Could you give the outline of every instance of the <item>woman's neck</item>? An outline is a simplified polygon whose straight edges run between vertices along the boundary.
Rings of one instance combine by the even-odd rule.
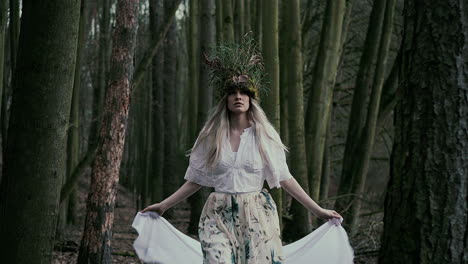
[[[247,128],[251,126],[246,113],[236,114],[232,114],[232,112],[230,116],[231,130],[238,131],[242,132],[245,128]]]

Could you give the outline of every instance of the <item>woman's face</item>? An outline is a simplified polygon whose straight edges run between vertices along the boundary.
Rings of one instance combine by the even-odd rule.
[[[250,106],[250,97],[244,92],[239,89],[229,94],[227,98],[227,104],[228,108],[232,113],[237,114],[243,113],[247,112]]]

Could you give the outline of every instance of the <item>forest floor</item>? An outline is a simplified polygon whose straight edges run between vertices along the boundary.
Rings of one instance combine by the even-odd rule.
[[[112,248],[112,263],[131,264],[143,264],[136,255],[132,245],[137,236],[136,232],[131,226],[134,217],[137,211],[136,209],[135,198],[132,192],[120,186],[118,191],[113,229],[113,238],[111,242]],[[76,263],[79,245],[83,228],[86,209],[86,200],[89,187],[89,174],[78,183],[78,189],[77,222],[73,225],[69,225],[64,233],[62,242],[57,242],[55,247],[53,264],[67,264]],[[382,214],[372,214],[371,217],[364,218],[360,223],[360,233],[351,239],[355,253],[355,264],[372,264],[377,263],[377,255],[380,244],[380,235],[382,228]],[[188,227],[190,212],[190,208],[188,202],[184,202],[174,208],[174,216],[170,221],[175,227],[185,233]],[[191,264],[189,263],[173,263],[176,264]]]

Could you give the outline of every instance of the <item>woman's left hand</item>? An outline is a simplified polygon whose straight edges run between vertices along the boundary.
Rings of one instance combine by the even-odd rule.
[[[330,210],[321,208],[316,214],[316,216],[324,220],[328,220],[332,218],[337,218],[339,219],[343,217],[335,211],[334,210]]]

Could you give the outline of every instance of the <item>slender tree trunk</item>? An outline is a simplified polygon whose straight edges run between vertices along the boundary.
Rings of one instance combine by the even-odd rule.
[[[235,40],[236,42],[240,42],[245,33],[244,29],[245,25],[245,5],[244,0],[235,0],[234,3],[234,12],[233,16],[234,20],[234,28]]]
[[[263,0],[255,0],[256,2],[255,20],[254,24],[255,26],[254,35],[256,40],[257,40],[259,48],[260,47],[262,47],[262,13],[263,15],[262,6]]]
[[[468,187],[468,67],[468,6],[466,1],[419,1],[409,0],[405,2],[404,13],[405,18],[401,72],[402,82],[395,113],[395,138],[391,160],[391,168],[385,203],[384,228],[379,264],[418,263],[450,263],[457,264],[468,263]]]
[[[190,45],[189,53],[190,59],[189,71],[190,79],[189,102],[189,110],[188,114],[190,115],[189,122],[189,131],[187,139],[187,147],[191,147],[196,139],[197,134],[198,118],[198,111],[199,104],[198,99],[199,95],[200,75],[200,58],[202,55],[200,52],[200,0],[192,0],[188,3],[190,3],[189,15],[190,25],[190,37],[189,41]]]
[[[93,146],[97,144],[97,139],[100,129],[101,122],[102,118],[102,109],[104,97],[104,93],[106,88],[107,68],[106,66],[109,59],[107,55],[107,51],[110,46],[110,40],[109,36],[110,28],[110,0],[102,0],[101,15],[99,30],[99,38],[98,61],[97,86],[96,84],[93,90],[92,119],[90,130],[89,139],[89,148],[93,148]]]
[[[0,250],[3,262],[19,264],[26,263],[51,263],[58,209],[60,190],[65,169],[65,159],[66,139],[72,95],[78,33],[80,1],[51,1],[23,1],[23,18],[15,77],[13,84],[14,91],[5,157],[5,165],[3,169],[3,178],[0,188],[0,237],[9,243],[2,243]]]
[[[113,45],[111,57],[111,67],[104,105],[103,122],[99,134],[97,155],[93,165],[90,190],[87,200],[87,210],[84,229],[78,257],[78,264],[99,263],[111,263],[111,252],[110,241],[112,237],[113,213],[119,178],[119,173],[124,144],[130,98],[130,87],[133,71],[133,63],[136,40],[138,8],[138,0],[118,0],[116,12],[116,24],[113,35]]]
[[[152,160],[153,166],[151,180],[151,202],[154,203],[161,201],[163,198],[163,177],[164,155],[164,143],[165,145],[164,134],[165,126],[163,116],[164,103],[163,74],[163,70],[164,52],[158,52],[154,57],[152,61],[152,91],[153,122],[154,126],[153,133],[153,143]],[[163,0],[150,0],[150,19],[151,41],[152,43],[156,42],[158,37],[155,33],[160,31],[164,22],[164,13]]]
[[[201,41],[200,43],[201,53],[212,54],[212,49],[216,42],[216,19],[215,0],[201,0],[201,4],[200,8],[201,12],[201,21],[200,25],[201,33]],[[197,132],[201,130],[207,118],[209,111],[213,105],[213,88],[210,84],[210,69],[207,64],[203,64],[199,67],[200,71],[198,98],[198,114],[197,118],[198,122],[197,127]],[[198,223],[205,202],[210,192],[210,188],[203,188],[190,197],[191,211],[189,229],[188,228],[189,233],[196,235],[198,232]]]
[[[81,86],[81,64],[84,44],[86,33],[87,7],[86,0],[81,0],[80,20],[76,63],[75,69],[73,91],[70,115],[70,126],[68,130],[67,143],[67,156],[66,175],[64,178],[64,184],[72,175],[72,173],[79,161],[79,152],[80,148],[79,135],[79,93]],[[67,211],[64,214],[65,218],[63,219],[63,226],[59,226],[59,230],[63,233],[66,223],[73,224],[76,217],[76,192],[72,191],[68,199],[68,204],[61,204],[61,207]]]
[[[372,89],[367,116],[366,123],[360,138],[360,143],[357,148],[356,156],[360,157],[359,162],[353,166],[353,170],[351,171],[353,179],[354,179],[351,191],[359,196],[363,195],[365,183],[369,165],[370,156],[372,152],[375,135],[376,125],[379,112],[379,107],[387,61],[387,57],[392,35],[393,18],[395,3],[396,0],[386,0],[386,5],[384,19],[382,26],[382,31],[378,54]],[[349,228],[354,233],[356,230],[362,199],[355,199],[351,205],[350,210],[346,212],[343,217],[347,217]]]
[[[268,99],[262,101],[262,105],[270,121],[277,131],[280,132],[280,107],[279,80],[280,82],[279,61],[278,26],[278,0],[272,0],[264,3],[262,16],[263,44],[262,51],[264,59],[265,69],[270,81],[269,86]],[[282,216],[282,197],[281,189],[275,189],[270,191],[277,205],[277,207],[279,216]],[[280,227],[282,222],[282,217],[280,217]]]
[[[158,36],[156,40],[150,44],[148,50],[146,50],[142,56],[142,60],[138,64],[135,71],[133,84],[132,87],[138,87],[141,83],[145,76],[146,71],[150,66],[154,57],[163,45],[164,40],[166,35],[173,23],[175,19],[175,13],[179,6],[182,0],[175,0],[173,1],[165,2],[164,7],[164,24],[156,34]]]
[[[279,86],[280,94],[280,131],[281,131],[280,135],[283,142],[287,147],[289,144],[289,126],[288,122],[289,118],[288,109],[288,91],[287,68],[288,50],[289,48],[287,40],[287,33],[289,29],[289,24],[287,20],[287,14],[285,14],[287,9],[288,1],[280,1],[281,9],[279,13],[281,17],[280,21],[279,30],[279,43],[278,41],[279,49],[279,56],[280,76],[279,80],[280,82]]]
[[[360,158],[355,155],[365,122],[366,114],[367,100],[370,88],[372,84],[372,70],[378,54],[378,45],[383,22],[385,10],[385,1],[378,0],[374,0],[374,3],[371,14],[367,33],[356,79],[356,83],[353,96],[346,140],[342,171],[338,191],[339,196],[351,193],[351,187],[354,180],[351,173],[353,169],[353,164],[357,164]],[[352,199],[347,196],[337,200],[335,206],[337,211],[342,211],[349,206]]]
[[[223,1],[222,5],[223,11],[222,9],[223,21],[223,41],[226,42],[234,42],[235,38],[234,37],[233,14],[232,5],[232,1],[227,0],[229,1]]]
[[[176,23],[173,21],[166,35],[166,44],[164,48],[164,74],[163,78],[164,90],[164,109],[165,135],[164,135],[166,142],[164,150],[165,154],[163,188],[163,193],[164,199],[176,191],[179,186],[180,181],[176,173],[177,171],[177,148],[176,144],[177,140],[176,113],[176,102],[175,98],[176,78],[176,58],[177,54],[176,47]],[[169,210],[164,214],[169,218],[173,217],[173,210]],[[165,8],[169,7],[172,1],[170,0],[164,0],[164,4]],[[164,12],[170,12],[167,8]],[[172,141],[167,141],[172,138]]]
[[[223,36],[223,5],[223,0],[216,0],[216,31],[217,29],[216,35],[217,39],[217,43],[221,43],[224,41]]]
[[[311,198],[317,201],[319,197],[320,181],[322,174],[323,156],[325,145],[328,117],[331,112],[331,104],[338,66],[339,58],[339,52],[341,44],[341,37],[345,8],[345,0],[327,1],[326,12],[322,29],[318,53],[314,68],[314,72],[312,82],[312,90],[309,99],[306,115],[306,142],[308,170],[309,188]]]
[[[288,104],[290,117],[289,121],[290,143],[290,168],[292,174],[307,193],[308,189],[307,169],[305,147],[304,121],[303,100],[303,64],[301,43],[300,4],[300,0],[293,0],[284,11],[290,26],[290,29],[287,35],[287,41],[290,45],[287,57],[287,62],[289,89],[289,100]],[[295,240],[304,236],[310,232],[309,213],[305,207],[293,199],[290,211],[294,219],[286,225],[283,234],[285,240]]]
[[[245,1],[244,5],[245,5],[244,26],[244,32],[247,33],[251,32],[252,30],[251,25],[252,27],[252,17],[251,13],[252,9],[252,0],[243,0]]]

